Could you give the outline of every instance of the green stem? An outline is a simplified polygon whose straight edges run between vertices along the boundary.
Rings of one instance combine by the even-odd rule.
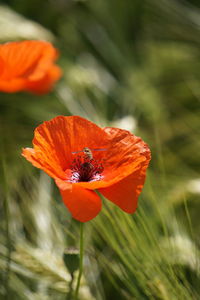
[[[67,295],[66,300],[71,300],[73,296],[73,285],[74,277],[74,273],[72,273],[71,276],[71,280],[69,286],[69,293]]]
[[[80,254],[79,269],[79,273],[77,281],[77,283],[75,291],[75,300],[78,299],[78,295],[79,291],[80,283],[83,270],[83,252],[84,246],[83,231],[84,223],[81,222],[80,225]]]

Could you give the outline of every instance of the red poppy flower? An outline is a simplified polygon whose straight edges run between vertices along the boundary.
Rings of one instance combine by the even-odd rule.
[[[21,41],[19,42],[12,42],[0,45],[0,91],[11,93],[21,91],[29,91],[38,94],[46,93],[51,89],[55,81],[59,79],[61,75],[61,71],[59,67],[54,64],[54,62],[58,56],[58,52],[50,43],[43,41]]]
[[[150,160],[150,151],[147,145],[138,137],[125,130],[109,127],[101,128],[89,121],[78,116],[59,116],[51,120],[45,122],[36,128],[33,141],[34,148],[24,148],[22,155],[35,166],[43,170],[54,179],[61,193],[64,202],[74,218],[82,222],[88,221],[94,218],[101,210],[101,200],[95,191],[96,189],[104,196],[118,206],[124,211],[128,213],[132,213],[136,210],[138,197],[142,189],[144,183],[146,170]]]

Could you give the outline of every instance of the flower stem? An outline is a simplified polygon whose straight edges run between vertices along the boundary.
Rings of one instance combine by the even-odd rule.
[[[83,270],[83,252],[84,246],[83,231],[84,223],[81,222],[80,225],[80,254],[79,269],[79,273],[77,281],[77,283],[75,291],[75,295],[74,299],[77,300],[78,298],[79,289],[80,285],[81,278]]]
[[[72,272],[71,276],[71,280],[69,284],[69,292],[66,296],[66,300],[71,300],[73,296],[73,287],[74,275]]]

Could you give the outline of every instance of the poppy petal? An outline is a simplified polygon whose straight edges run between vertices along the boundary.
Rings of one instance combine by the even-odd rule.
[[[56,66],[52,66],[50,70],[44,74],[44,76],[38,80],[28,80],[26,89],[30,91],[34,92],[38,94],[42,94],[47,92],[53,88],[54,82],[60,78],[62,74],[60,68]]]
[[[108,151],[106,151],[104,156],[105,164],[105,180],[110,180],[114,183],[131,174],[140,168],[143,163],[150,160],[150,151],[148,146],[141,138],[136,136],[132,134],[128,131],[116,128],[106,127],[104,129],[107,134],[110,141],[111,146]]]
[[[63,171],[58,163],[53,157],[51,152],[50,151],[47,157],[44,152],[35,152],[35,150],[31,148],[25,148],[23,149],[22,150],[22,156],[23,156],[36,167],[41,169],[45,171],[48,175],[55,179],[56,178],[62,178],[64,181],[66,176],[64,171]]]
[[[60,190],[62,197],[64,203],[72,215],[73,218],[81,222],[86,222],[96,217],[101,210],[102,204],[100,197],[93,191],[82,188],[75,184],[71,186],[71,190],[70,188],[62,190]]]
[[[3,59],[7,66],[4,73],[3,77],[11,79],[17,77],[29,77],[33,79],[38,77],[44,70],[47,66],[47,61],[50,62],[57,57],[57,51],[50,43],[43,41],[38,41],[28,40],[30,41],[12,42],[0,45],[0,54],[2,59]],[[39,64],[40,68],[36,68]]]
[[[86,222],[94,218],[101,211],[101,200],[94,190],[98,189],[103,195],[127,213],[132,213],[136,210],[138,197],[142,189],[145,180],[146,172],[151,156],[149,147],[138,137],[125,130],[114,128],[101,128],[89,121],[78,116],[59,116],[49,121],[45,122],[36,128],[33,141],[34,149],[28,148],[24,149],[22,155],[35,166],[43,170],[54,178],[66,205],[74,218],[82,222]],[[89,155],[83,150],[85,147],[89,148]],[[102,151],[93,151],[95,150],[104,150]]]
[[[88,189],[96,189],[105,188],[117,183],[128,176],[140,170],[142,165],[144,164],[148,165],[151,157],[149,148],[147,144],[142,141],[142,139],[134,135],[127,131],[116,128],[107,127],[103,130],[106,132],[108,141],[107,143],[108,147],[107,151],[102,152],[102,163],[104,167],[104,171],[102,173],[102,179],[98,181],[84,182],[78,182],[79,185]]]
[[[0,56],[0,77],[3,72],[4,70],[4,62],[2,58]]]
[[[17,79],[4,80],[0,79],[0,91],[3,91],[9,93],[17,92],[23,90],[27,89],[26,88],[26,81],[25,83],[24,79],[17,78]]]
[[[0,55],[1,59],[4,63],[4,68],[0,75],[0,90],[7,92],[16,92],[22,90],[28,90],[39,94],[46,92],[51,88],[55,81],[59,79],[61,75],[61,69],[55,65],[54,66],[54,62],[58,56],[58,52],[50,43],[43,41],[38,41],[28,40],[30,41],[12,42],[0,45]]]
[[[136,209],[137,207],[138,197],[143,187],[146,175],[146,168],[148,167],[148,163],[146,160],[146,162],[142,164],[140,169],[118,182],[113,185],[106,188],[99,189],[99,192],[109,200],[111,201],[118,206],[124,211],[128,213],[133,213]]]
[[[89,121],[78,116],[71,116],[67,117],[59,116],[49,121],[47,121],[37,127],[34,133],[33,146],[34,144],[34,152],[28,148],[22,151],[24,156],[35,165],[35,160],[40,166],[38,167],[42,169],[55,179],[57,177],[66,180],[66,170],[70,169],[72,161],[74,158],[73,152],[76,151],[82,150],[85,146],[89,146],[90,148],[94,148],[97,141],[100,146],[105,140],[106,136],[103,130],[93,123]]]

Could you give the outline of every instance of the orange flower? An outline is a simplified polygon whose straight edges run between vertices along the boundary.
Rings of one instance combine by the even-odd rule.
[[[21,91],[29,91],[38,94],[46,93],[51,89],[55,81],[59,79],[61,75],[61,71],[59,67],[54,64],[54,62],[58,56],[58,52],[50,43],[43,41],[22,41],[20,42],[12,42],[0,45],[0,91],[11,93]]]
[[[51,120],[45,122],[36,128],[33,141],[34,148],[24,148],[22,155],[36,167],[43,170],[54,179],[61,193],[64,202],[74,218],[82,222],[88,221],[94,218],[100,211],[102,206],[100,196],[94,191],[97,190],[104,196],[118,206],[124,211],[128,213],[132,213],[136,210],[138,197],[142,189],[144,183],[146,171],[150,160],[150,151],[147,145],[143,142],[141,138],[135,136],[128,131],[109,127],[101,128],[89,121],[78,116],[59,116]]]

